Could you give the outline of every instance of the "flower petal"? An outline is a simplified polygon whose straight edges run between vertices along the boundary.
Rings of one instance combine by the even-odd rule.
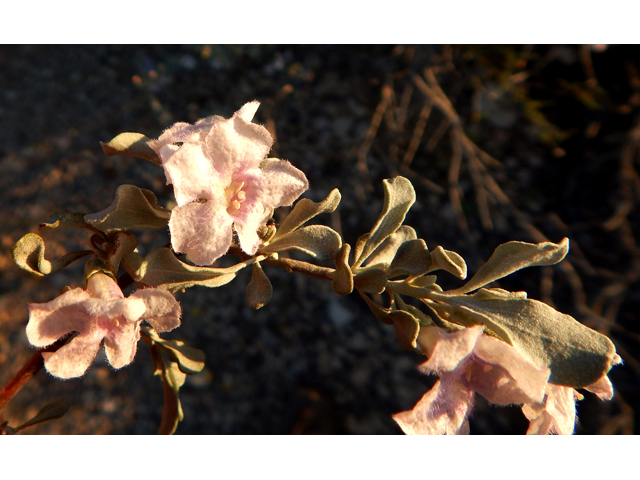
[[[146,306],[146,312],[143,318],[148,322],[159,332],[164,332],[172,330],[180,325],[181,307],[172,294],[165,290],[153,288],[146,288],[148,289],[138,290],[128,297],[133,298],[142,299]]]
[[[101,330],[96,329],[91,332],[80,334],[75,337],[68,343],[55,352],[51,353],[47,352],[42,353],[46,370],[51,374],[59,378],[66,379],[80,377],[85,373],[95,358],[104,334]]]
[[[232,242],[232,219],[224,208],[220,209],[214,202],[210,201],[205,203],[192,203],[184,206],[174,207],[169,224],[172,246],[176,252],[186,253],[191,261],[198,265],[210,265],[218,258],[226,253]]]
[[[550,369],[537,366],[512,346],[502,341],[484,334],[478,341],[473,353],[473,358],[476,365],[476,372],[472,375],[473,389],[493,403],[501,405],[541,402],[544,398],[545,390],[550,373]]]
[[[575,426],[576,416],[575,404],[577,392],[573,388],[552,384],[548,384],[546,388],[547,395],[543,403],[535,403],[523,405],[522,410],[525,415],[530,421],[530,425],[527,434],[530,435],[545,435],[551,433],[555,433],[563,435],[572,435]]]
[[[434,386],[431,390],[424,395],[411,411],[407,411],[392,415],[394,419],[406,434],[415,435],[423,435],[464,434],[468,433],[468,427],[467,418],[473,404],[473,392],[465,387],[457,378],[456,374],[445,374]]]
[[[273,143],[273,138],[265,127],[252,123],[245,119],[253,116],[255,104],[251,102],[236,112],[232,118],[214,124],[206,137],[204,151],[208,158],[213,161],[214,168],[223,175],[258,167],[269,151]]]
[[[105,351],[109,362],[113,368],[118,369],[131,363],[134,359],[137,348],[137,343],[140,338],[140,322],[121,322],[118,327],[110,330],[105,336]]]
[[[221,185],[221,175],[214,170],[211,160],[204,155],[201,144],[185,143],[168,158],[163,164],[168,180],[173,184],[176,200],[179,207],[199,199],[211,200],[215,198],[224,198],[224,189]]]
[[[448,333],[438,327],[422,328],[418,337],[417,342],[423,352],[432,352],[429,359],[418,367],[423,373],[435,373],[439,375],[444,372],[451,372],[458,368],[462,363],[471,353],[475,347],[476,343],[483,333],[483,326],[475,326],[457,331],[453,333]]]
[[[48,346],[70,332],[75,331],[82,333],[88,333],[93,325],[91,319],[84,306],[84,302],[90,299],[90,294],[81,288],[77,288],[66,292],[50,302],[42,304],[29,304],[29,322],[26,329],[28,340],[33,346],[40,347]]]

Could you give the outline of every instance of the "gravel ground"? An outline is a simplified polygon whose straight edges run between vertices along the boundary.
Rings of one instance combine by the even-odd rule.
[[[256,118],[277,137],[271,156],[287,159],[307,174],[311,188],[304,196],[318,202],[336,187],[344,197],[336,214],[319,217],[351,243],[374,224],[382,204],[382,179],[403,173],[415,183],[418,201],[406,218],[431,249],[439,245],[462,254],[473,273],[500,243],[511,240],[536,241],[539,233],[556,242],[566,235],[572,240],[572,270],[548,267],[521,272],[499,286],[526,291],[612,337],[626,363],[610,373],[617,392],[614,402],[601,402],[588,393],[579,406],[577,434],[636,433],[634,414],[640,404],[637,313],[639,304],[640,253],[634,239],[640,225],[637,207],[640,191],[633,164],[638,161],[640,85],[638,47],[612,46],[601,52],[587,47],[208,46],[5,46],[0,47],[0,366],[0,384],[5,384],[33,352],[26,339],[27,303],[50,301],[64,285],[80,286],[82,262],[47,278],[36,278],[14,266],[9,248],[59,209],[95,213],[109,205],[119,184],[131,183],[154,191],[164,206],[174,200],[161,168],[140,159],[103,156],[99,143],[129,130],[155,137],[175,121],[191,122],[214,113],[227,117],[249,100],[262,102]],[[339,298],[326,282],[264,266],[274,286],[274,300],[256,312],[248,307],[244,290],[249,272],[242,272],[234,282],[217,289],[195,288],[177,296],[184,311],[183,327],[168,335],[205,351],[207,367],[201,374],[189,378],[180,393],[185,416],[177,434],[400,434],[390,415],[411,408],[435,381],[415,371],[423,357],[401,348],[392,329],[376,321],[357,294]],[[24,431],[47,434],[151,434],[158,429],[162,406],[162,384],[152,373],[151,360],[142,344],[134,364],[114,372],[101,355],[84,378],[61,382],[41,371],[4,410],[12,426],[32,417],[45,404],[63,397],[73,405],[66,417]],[[477,193],[472,165],[465,157],[455,185],[462,194],[463,222],[448,190],[455,149],[450,141],[451,124],[435,107],[426,121],[425,98],[414,76],[426,79],[429,67],[460,117],[469,139],[501,163],[486,161],[490,174],[512,203],[488,202],[489,226]],[[527,423],[517,407],[492,408],[479,399],[471,423],[472,434],[524,433]],[[86,233],[52,231],[45,234],[47,257],[85,248]],[[148,250],[168,243],[168,231],[144,231],[138,237]],[[456,279],[442,279],[443,288],[457,286]]]

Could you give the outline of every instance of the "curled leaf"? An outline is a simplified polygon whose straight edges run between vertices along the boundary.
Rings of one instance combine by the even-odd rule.
[[[133,253],[137,246],[137,238],[132,234],[125,232],[117,232],[113,241],[113,248],[108,257],[108,262],[110,269],[114,272],[118,272],[119,267],[122,260]]]
[[[462,279],[465,279],[467,275],[467,267],[463,258],[455,252],[446,250],[439,246],[431,252],[431,265],[428,271],[444,270]]]
[[[151,139],[139,133],[126,132],[118,135],[110,141],[106,143],[100,142],[102,149],[107,156],[119,155],[140,158],[150,161],[157,165],[162,165],[161,161],[154,150],[147,144]]]
[[[100,212],[83,216],[84,220],[96,228],[106,233],[141,228],[162,228],[168,225],[171,212],[158,205],[156,195],[149,190],[143,189],[133,185],[125,185],[118,186],[114,200],[108,208]]]
[[[153,287],[161,287],[173,292],[198,285],[209,287],[217,287],[228,283],[235,278],[236,272],[248,265],[244,262],[228,268],[197,267],[185,263],[176,258],[171,249],[163,247],[153,251],[145,258],[136,274],[136,278],[140,278],[140,282]]]
[[[383,182],[385,198],[381,215],[371,231],[369,236],[366,241],[353,266],[358,268],[380,244],[390,235],[397,231],[402,224],[407,212],[416,200],[415,191],[410,181],[403,177],[399,176],[392,179],[385,179]]]
[[[279,238],[295,230],[312,218],[322,213],[331,213],[336,209],[341,199],[341,195],[338,189],[333,189],[323,201],[317,203],[307,199],[303,199],[299,200],[288,215],[281,224],[273,239]]]
[[[39,276],[43,276],[59,270],[65,267],[77,259],[84,257],[93,253],[92,250],[73,252],[53,261],[46,260],[44,256],[45,246],[43,239],[38,234],[29,233],[24,236],[16,243],[12,249],[12,255],[16,264],[22,269]]]
[[[252,309],[259,309],[271,300],[273,292],[272,284],[264,272],[260,263],[257,262],[253,264],[252,276],[250,281],[246,288],[246,292],[249,305]]]
[[[497,247],[489,259],[464,286],[447,292],[453,294],[468,293],[523,268],[534,266],[543,266],[556,264],[566,257],[569,249],[569,238],[565,238],[559,243],[545,242],[534,244],[514,241],[503,244]]]
[[[288,251],[296,251],[307,254],[320,260],[334,259],[342,245],[342,240],[339,234],[329,227],[321,225],[310,225],[281,236],[267,245],[260,248],[259,253],[272,253]]]
[[[354,285],[353,274],[348,264],[349,254],[351,249],[349,244],[345,243],[336,257],[336,268],[331,284],[333,291],[340,295],[348,295],[353,291]]]

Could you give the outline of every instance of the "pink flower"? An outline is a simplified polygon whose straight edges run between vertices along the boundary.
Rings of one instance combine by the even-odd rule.
[[[148,143],[159,155],[169,184],[173,184],[177,205],[173,210],[169,224],[173,249],[185,253],[197,265],[210,265],[227,251],[232,243],[234,226],[242,249],[253,256],[261,243],[257,230],[264,225],[276,207],[291,205],[308,187],[308,181],[303,173],[286,161],[277,159],[265,159],[273,143],[272,137],[263,126],[252,123],[252,119],[259,106],[259,102],[254,101],[246,104],[229,119],[216,116],[201,119],[195,124],[177,123],[168,129],[156,140]]]
[[[469,432],[468,417],[472,407],[475,393],[481,394],[491,403],[502,405],[542,402],[544,397],[550,370],[538,367],[513,347],[495,338],[483,334],[483,326],[473,326],[450,334],[437,327],[422,327],[417,341],[423,352],[429,354],[429,359],[418,368],[425,373],[436,373],[441,379],[425,394],[412,410],[396,414],[393,418],[406,434],[464,434]]]
[[[101,273],[96,273],[89,278],[86,291],[80,288],[70,290],[50,302],[42,304],[29,304],[29,322],[27,326],[27,336],[31,344],[37,347],[46,347],[74,330],[78,334],[68,343],[54,353],[43,353],[46,370],[54,376],[65,379],[82,376],[95,358],[103,339],[108,362],[115,368],[120,368],[132,362],[136,353],[141,320],[146,320],[159,332],[172,330],[180,324],[181,309],[174,297],[168,291],[152,288],[136,291],[126,299],[113,278]]]

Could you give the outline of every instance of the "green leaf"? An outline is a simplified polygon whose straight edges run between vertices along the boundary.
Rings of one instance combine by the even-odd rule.
[[[246,292],[249,305],[252,309],[259,309],[271,300],[273,292],[273,288],[270,281],[264,272],[259,262],[253,264],[252,276],[250,281],[246,288]]]
[[[151,139],[139,133],[126,132],[118,135],[110,141],[106,143],[100,142],[102,149],[107,156],[119,155],[140,158],[150,161],[157,165],[161,165],[162,163],[157,154],[148,144]]]
[[[342,240],[339,234],[329,227],[321,225],[310,225],[281,236],[275,240],[259,249],[259,253],[272,253],[288,251],[296,251],[307,254],[319,260],[334,259],[342,245]]]
[[[336,257],[336,267],[333,279],[331,284],[333,291],[340,295],[348,295],[353,291],[354,285],[353,274],[348,264],[350,250],[351,248],[349,244],[345,243]]]
[[[161,287],[173,292],[195,286],[218,287],[227,283],[234,279],[237,271],[247,266],[248,263],[243,262],[228,268],[197,267],[182,262],[175,256],[170,248],[163,247],[153,251],[145,258],[136,274],[140,282],[153,287]]]
[[[401,310],[397,310],[390,313],[389,317],[393,322],[398,340],[407,350],[414,351],[416,350],[416,342],[420,329],[420,323],[411,313]]]
[[[100,212],[83,216],[84,220],[105,233],[142,228],[162,228],[168,225],[171,212],[158,205],[156,195],[149,190],[143,189],[133,185],[121,185],[117,189],[114,200],[108,208]]]
[[[126,257],[129,257],[135,250],[137,246],[137,239],[135,235],[125,232],[119,232],[115,234],[113,242],[113,248],[108,257],[108,264],[112,272],[118,272],[121,261]]]
[[[341,195],[338,189],[333,189],[323,201],[317,203],[307,199],[303,199],[299,200],[288,215],[281,224],[273,239],[273,241],[295,230],[312,218],[322,213],[331,213],[336,209],[341,199]]]
[[[46,260],[44,256],[45,246],[43,239],[38,234],[28,233],[15,243],[12,249],[12,255],[16,264],[22,269],[39,276],[43,276],[52,273],[61,269],[78,259],[94,253],[92,250],[73,252],[53,261]]]
[[[371,231],[369,236],[353,266],[358,268],[380,244],[390,235],[397,231],[402,224],[407,212],[416,200],[415,191],[410,181],[403,177],[399,176],[392,179],[387,179],[383,181],[385,198],[381,215]]]
[[[394,324],[393,320],[390,319],[389,315],[391,311],[389,308],[385,308],[379,305],[369,298],[366,294],[361,291],[358,291],[361,296],[365,301],[376,318],[383,323],[390,325]]]
[[[162,371],[161,375],[163,383],[164,396],[164,400],[162,420],[158,432],[159,435],[170,435],[174,433],[179,423],[184,417],[184,415],[179,397],[179,389],[184,383],[186,376],[179,368],[178,364],[172,361],[165,352],[159,352],[162,359]]]
[[[404,242],[417,239],[416,231],[411,226],[401,225],[397,231],[387,237],[375,250],[368,258],[365,264],[367,267],[371,266],[375,266],[386,271],[396,255],[397,251]]]
[[[386,287],[388,278],[384,271],[376,268],[370,267],[371,268],[362,269],[353,279],[355,288],[362,292],[371,294],[382,293]]]
[[[449,320],[467,326],[471,324],[484,324],[501,339],[519,349],[537,365],[551,368],[550,383],[579,388],[592,384],[605,374],[611,366],[615,351],[613,343],[605,336],[583,325],[570,316],[559,312],[544,303],[519,296],[509,296],[501,292],[483,290],[473,295],[455,295],[434,293],[429,297],[447,307]],[[436,308],[438,304],[429,304]]]
[[[70,407],[70,404],[65,400],[58,400],[43,407],[33,418],[14,429],[14,433],[31,426],[51,420],[59,418],[66,414]]]
[[[39,230],[44,231],[59,228],[83,228],[91,231],[99,235],[103,238],[105,238],[104,233],[85,221],[85,214],[77,212],[64,211],[57,212],[49,218],[46,222],[39,225]]]
[[[439,270],[444,270],[462,279],[465,279],[467,275],[467,267],[463,258],[455,252],[446,250],[439,246],[431,252],[431,265],[428,272]]]
[[[143,333],[149,336],[153,342],[172,356],[174,360],[178,363],[178,367],[181,372],[187,375],[192,375],[198,373],[204,368],[205,354],[200,350],[190,346],[179,340],[168,340],[162,339],[154,329],[149,327],[143,327]],[[156,357],[156,362],[158,361]]]
[[[388,269],[388,276],[391,278],[400,275],[419,276],[429,271],[431,264],[431,256],[423,239],[415,239],[403,243],[399,248],[395,256]]]
[[[569,249],[569,238],[564,238],[558,245],[551,242],[546,242],[535,244],[514,241],[503,244],[497,247],[489,259],[464,286],[447,292],[453,294],[470,292],[523,268],[534,266],[543,266],[556,264],[565,257]]]

